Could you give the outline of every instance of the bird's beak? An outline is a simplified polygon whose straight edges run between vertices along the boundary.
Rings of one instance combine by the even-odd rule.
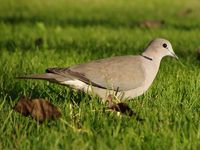
[[[179,59],[178,56],[174,53],[172,53],[173,56],[172,57],[176,58],[178,60]]]
[[[179,59],[177,55],[173,52],[169,51],[171,56],[177,59]]]

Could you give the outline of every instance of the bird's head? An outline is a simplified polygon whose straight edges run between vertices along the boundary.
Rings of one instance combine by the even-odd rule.
[[[162,38],[159,38],[152,40],[148,45],[144,53],[142,54],[147,55],[150,57],[158,57],[162,58],[166,56],[170,56],[175,58],[178,59],[177,55],[174,53],[171,43],[167,40]]]

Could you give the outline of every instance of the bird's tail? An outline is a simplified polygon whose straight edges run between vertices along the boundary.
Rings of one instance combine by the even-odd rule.
[[[35,74],[24,76],[15,77],[18,79],[31,79],[46,80],[52,82],[58,82],[58,83],[69,80],[69,78],[56,74],[52,73],[47,73],[43,74]]]

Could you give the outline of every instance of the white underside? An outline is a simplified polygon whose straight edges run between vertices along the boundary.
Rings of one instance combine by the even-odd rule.
[[[62,82],[62,84],[65,84],[73,87],[74,88],[78,89],[83,90],[86,88],[88,88],[88,85],[85,83],[79,80],[75,79],[74,80],[70,80]]]
[[[62,82],[60,83],[66,85],[67,85],[75,89],[84,91],[85,92],[93,93],[98,95],[99,96],[104,100],[106,100],[109,94],[114,95],[115,93],[115,91],[111,90],[107,90],[96,87],[93,87],[79,80],[75,79],[74,80],[70,80]],[[119,99],[133,98],[138,96],[145,92],[146,91],[142,88],[144,87],[138,87],[138,88],[130,90],[123,92],[118,92],[117,97],[121,98]]]

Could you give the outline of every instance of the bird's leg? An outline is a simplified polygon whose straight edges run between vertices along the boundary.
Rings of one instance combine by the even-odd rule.
[[[112,109],[113,106],[117,104],[114,102],[113,103],[114,96],[110,94],[109,94],[107,98],[108,104],[108,108],[111,109]]]
[[[116,105],[116,100],[119,102],[120,101],[117,96],[117,95],[119,91],[119,87],[118,87],[114,94],[113,96],[113,94],[109,94],[107,98],[108,103],[109,107],[109,108],[113,106],[114,105]],[[115,100],[115,102],[112,101]]]
[[[116,110],[116,111],[120,109],[118,109],[117,110],[115,108],[117,107],[117,103],[115,102],[113,102],[113,100],[117,100],[117,98],[118,100],[117,95],[119,91],[119,87],[117,87],[117,89],[114,94],[115,95],[109,94],[107,98],[108,103],[108,107],[109,109],[113,109]]]

